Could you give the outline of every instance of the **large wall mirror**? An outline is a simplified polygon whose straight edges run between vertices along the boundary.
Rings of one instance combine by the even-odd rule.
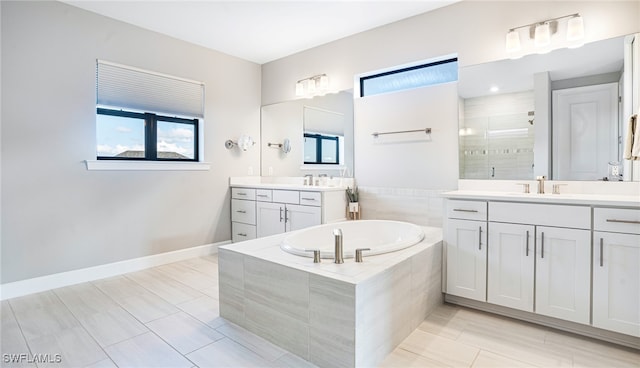
[[[344,175],[353,176],[354,170],[353,145],[353,95],[349,90],[317,97],[310,99],[303,99],[262,106],[261,111],[261,176],[300,176],[307,174],[337,176]],[[280,146],[287,138],[290,143],[290,152],[284,152]]]
[[[619,101],[623,101],[625,36],[586,44],[580,48],[555,50],[547,54],[530,55],[514,60],[505,60],[461,68],[459,74],[460,117],[459,121],[460,179],[509,179],[530,180],[539,174],[557,180],[601,180],[608,175],[609,163],[622,161],[622,144],[626,120]]]

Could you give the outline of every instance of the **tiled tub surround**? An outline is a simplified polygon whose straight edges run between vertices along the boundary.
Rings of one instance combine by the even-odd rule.
[[[315,265],[310,258],[300,257],[286,253],[280,249],[280,243],[287,235],[283,234],[219,247],[220,315],[230,321],[321,367],[376,366],[400,343],[442,302],[441,285],[442,233],[440,228],[423,227],[425,238],[418,244],[396,252],[365,258],[362,264],[347,259],[344,264],[335,264],[329,260]]]

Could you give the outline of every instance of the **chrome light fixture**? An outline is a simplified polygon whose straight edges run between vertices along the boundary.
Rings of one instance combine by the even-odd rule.
[[[327,93],[329,89],[329,77],[325,74],[320,74],[297,81],[295,87],[296,97],[304,97],[309,98],[318,95],[323,95]]]
[[[522,56],[523,44],[526,48],[526,43],[533,44],[531,52],[544,53],[551,51],[553,44],[552,36],[562,30],[566,30],[566,42],[560,46],[577,47],[582,46],[582,41],[584,37],[584,25],[583,18],[577,13],[573,14],[550,19],[509,29],[506,38],[505,49],[507,53],[511,55]],[[528,37],[524,37],[524,42],[521,42],[520,29],[528,29]],[[566,20],[566,28],[559,27],[559,23]]]

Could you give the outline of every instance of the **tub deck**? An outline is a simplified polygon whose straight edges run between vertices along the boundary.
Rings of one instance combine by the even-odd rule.
[[[219,247],[220,316],[321,367],[375,366],[423,321],[437,305],[442,303],[441,282],[442,232],[441,228],[423,227],[425,237],[419,244],[395,252],[366,257],[363,263],[356,263],[351,259],[340,265],[327,260],[315,265],[310,258],[296,256],[280,250],[280,243],[288,234],[282,234]]]

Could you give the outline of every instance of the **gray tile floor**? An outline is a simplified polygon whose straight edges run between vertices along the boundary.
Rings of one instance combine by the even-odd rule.
[[[309,363],[219,317],[218,302],[217,257],[213,255],[178,262],[120,276],[76,285],[1,302],[1,366],[6,367],[287,367],[313,367]],[[439,308],[394,351],[381,363],[383,367],[533,367],[563,366],[584,367],[640,367],[640,352],[526,323],[454,306],[445,305]]]

